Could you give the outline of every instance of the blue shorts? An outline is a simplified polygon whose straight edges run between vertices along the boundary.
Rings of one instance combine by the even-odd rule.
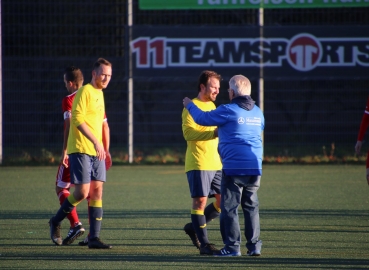
[[[90,180],[106,182],[106,174],[105,161],[103,160],[99,161],[98,157],[80,153],[68,154],[69,158],[70,174],[72,184],[87,184],[92,181]]]
[[[222,175],[222,171],[215,171],[195,170],[186,172],[190,191],[192,198],[197,197],[210,197],[208,198],[214,197],[215,194],[220,194],[220,188]]]

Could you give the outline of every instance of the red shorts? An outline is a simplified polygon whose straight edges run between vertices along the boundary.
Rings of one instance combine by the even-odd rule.
[[[70,172],[69,165],[67,169],[61,162],[60,165],[59,165],[56,177],[56,186],[63,188],[70,188],[71,185],[70,180]]]

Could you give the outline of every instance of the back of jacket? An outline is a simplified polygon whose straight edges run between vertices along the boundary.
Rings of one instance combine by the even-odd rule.
[[[264,128],[264,117],[262,112],[259,107],[255,106],[249,111],[246,110],[240,107],[235,103],[219,106],[225,108],[220,108],[227,117],[227,121],[222,125],[218,126],[219,145],[218,147],[220,155],[222,159],[223,169],[257,169],[262,170],[262,162],[263,148],[261,134]]]
[[[230,104],[221,105],[215,110],[208,112],[204,112],[191,102],[187,107],[196,123],[206,126],[218,126],[218,131],[219,141],[218,150],[222,160],[223,170],[232,170],[253,171],[253,174],[261,174],[263,150],[261,133],[264,129],[264,117],[262,112],[259,107],[255,105],[249,96],[245,96],[234,99]]]

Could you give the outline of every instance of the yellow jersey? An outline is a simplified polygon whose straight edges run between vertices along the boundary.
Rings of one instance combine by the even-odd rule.
[[[105,111],[103,91],[96,89],[90,84],[86,84],[78,90],[73,101],[72,110],[72,115],[70,124],[70,128],[67,147],[67,154],[76,153],[84,153],[92,156],[96,156],[96,151],[93,143],[76,128],[83,123],[85,123],[96,138],[102,145],[102,127]]]
[[[196,124],[192,117],[185,107],[182,112],[182,129],[184,138],[187,142],[187,147],[185,161],[185,171],[187,172],[193,170],[221,170],[222,166],[220,157],[218,153],[218,137],[214,137],[215,126],[209,126],[207,127]],[[207,102],[203,102],[197,98],[193,98],[193,102],[203,111],[210,111],[216,109],[215,105],[212,101]]]

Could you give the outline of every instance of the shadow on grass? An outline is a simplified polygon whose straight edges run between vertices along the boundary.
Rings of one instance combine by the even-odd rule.
[[[273,265],[294,268],[296,269],[301,268],[305,269],[317,268],[321,269],[334,267],[334,269],[347,269],[347,266],[352,266],[356,267],[369,265],[369,259],[339,259],[299,258],[276,258],[254,257],[249,257],[245,256],[229,258],[219,258],[208,256],[189,256],[167,255],[163,256],[163,254],[153,255],[127,255],[123,254],[115,255],[109,254],[103,255],[100,250],[99,254],[82,255],[78,254],[62,255],[64,254],[52,255],[51,254],[45,255],[31,255],[27,254],[20,256],[3,254],[0,260],[4,260],[39,261],[64,261],[68,260],[96,262],[100,261],[113,262],[137,262],[145,264],[146,263],[156,263],[164,266],[167,263],[173,266],[183,264],[192,264],[201,265],[218,263],[219,267],[224,264],[227,268],[250,267],[267,267]]]
[[[291,210],[281,209],[260,210],[260,214],[261,218],[292,218],[294,217],[299,218],[303,217],[310,218],[322,218],[326,219],[330,217],[338,217],[363,218],[369,217],[369,212],[365,210],[323,210],[307,209],[301,210],[295,209]],[[181,210],[114,210],[104,209],[104,218],[115,219],[131,219],[144,218],[189,218],[189,209]],[[5,211],[7,210],[0,211],[0,219],[48,219],[56,213],[57,209],[55,209],[55,212],[39,212],[34,210],[30,211]],[[87,217],[86,211],[82,211],[78,214],[82,217]],[[241,219],[242,211],[239,211],[240,217]]]

